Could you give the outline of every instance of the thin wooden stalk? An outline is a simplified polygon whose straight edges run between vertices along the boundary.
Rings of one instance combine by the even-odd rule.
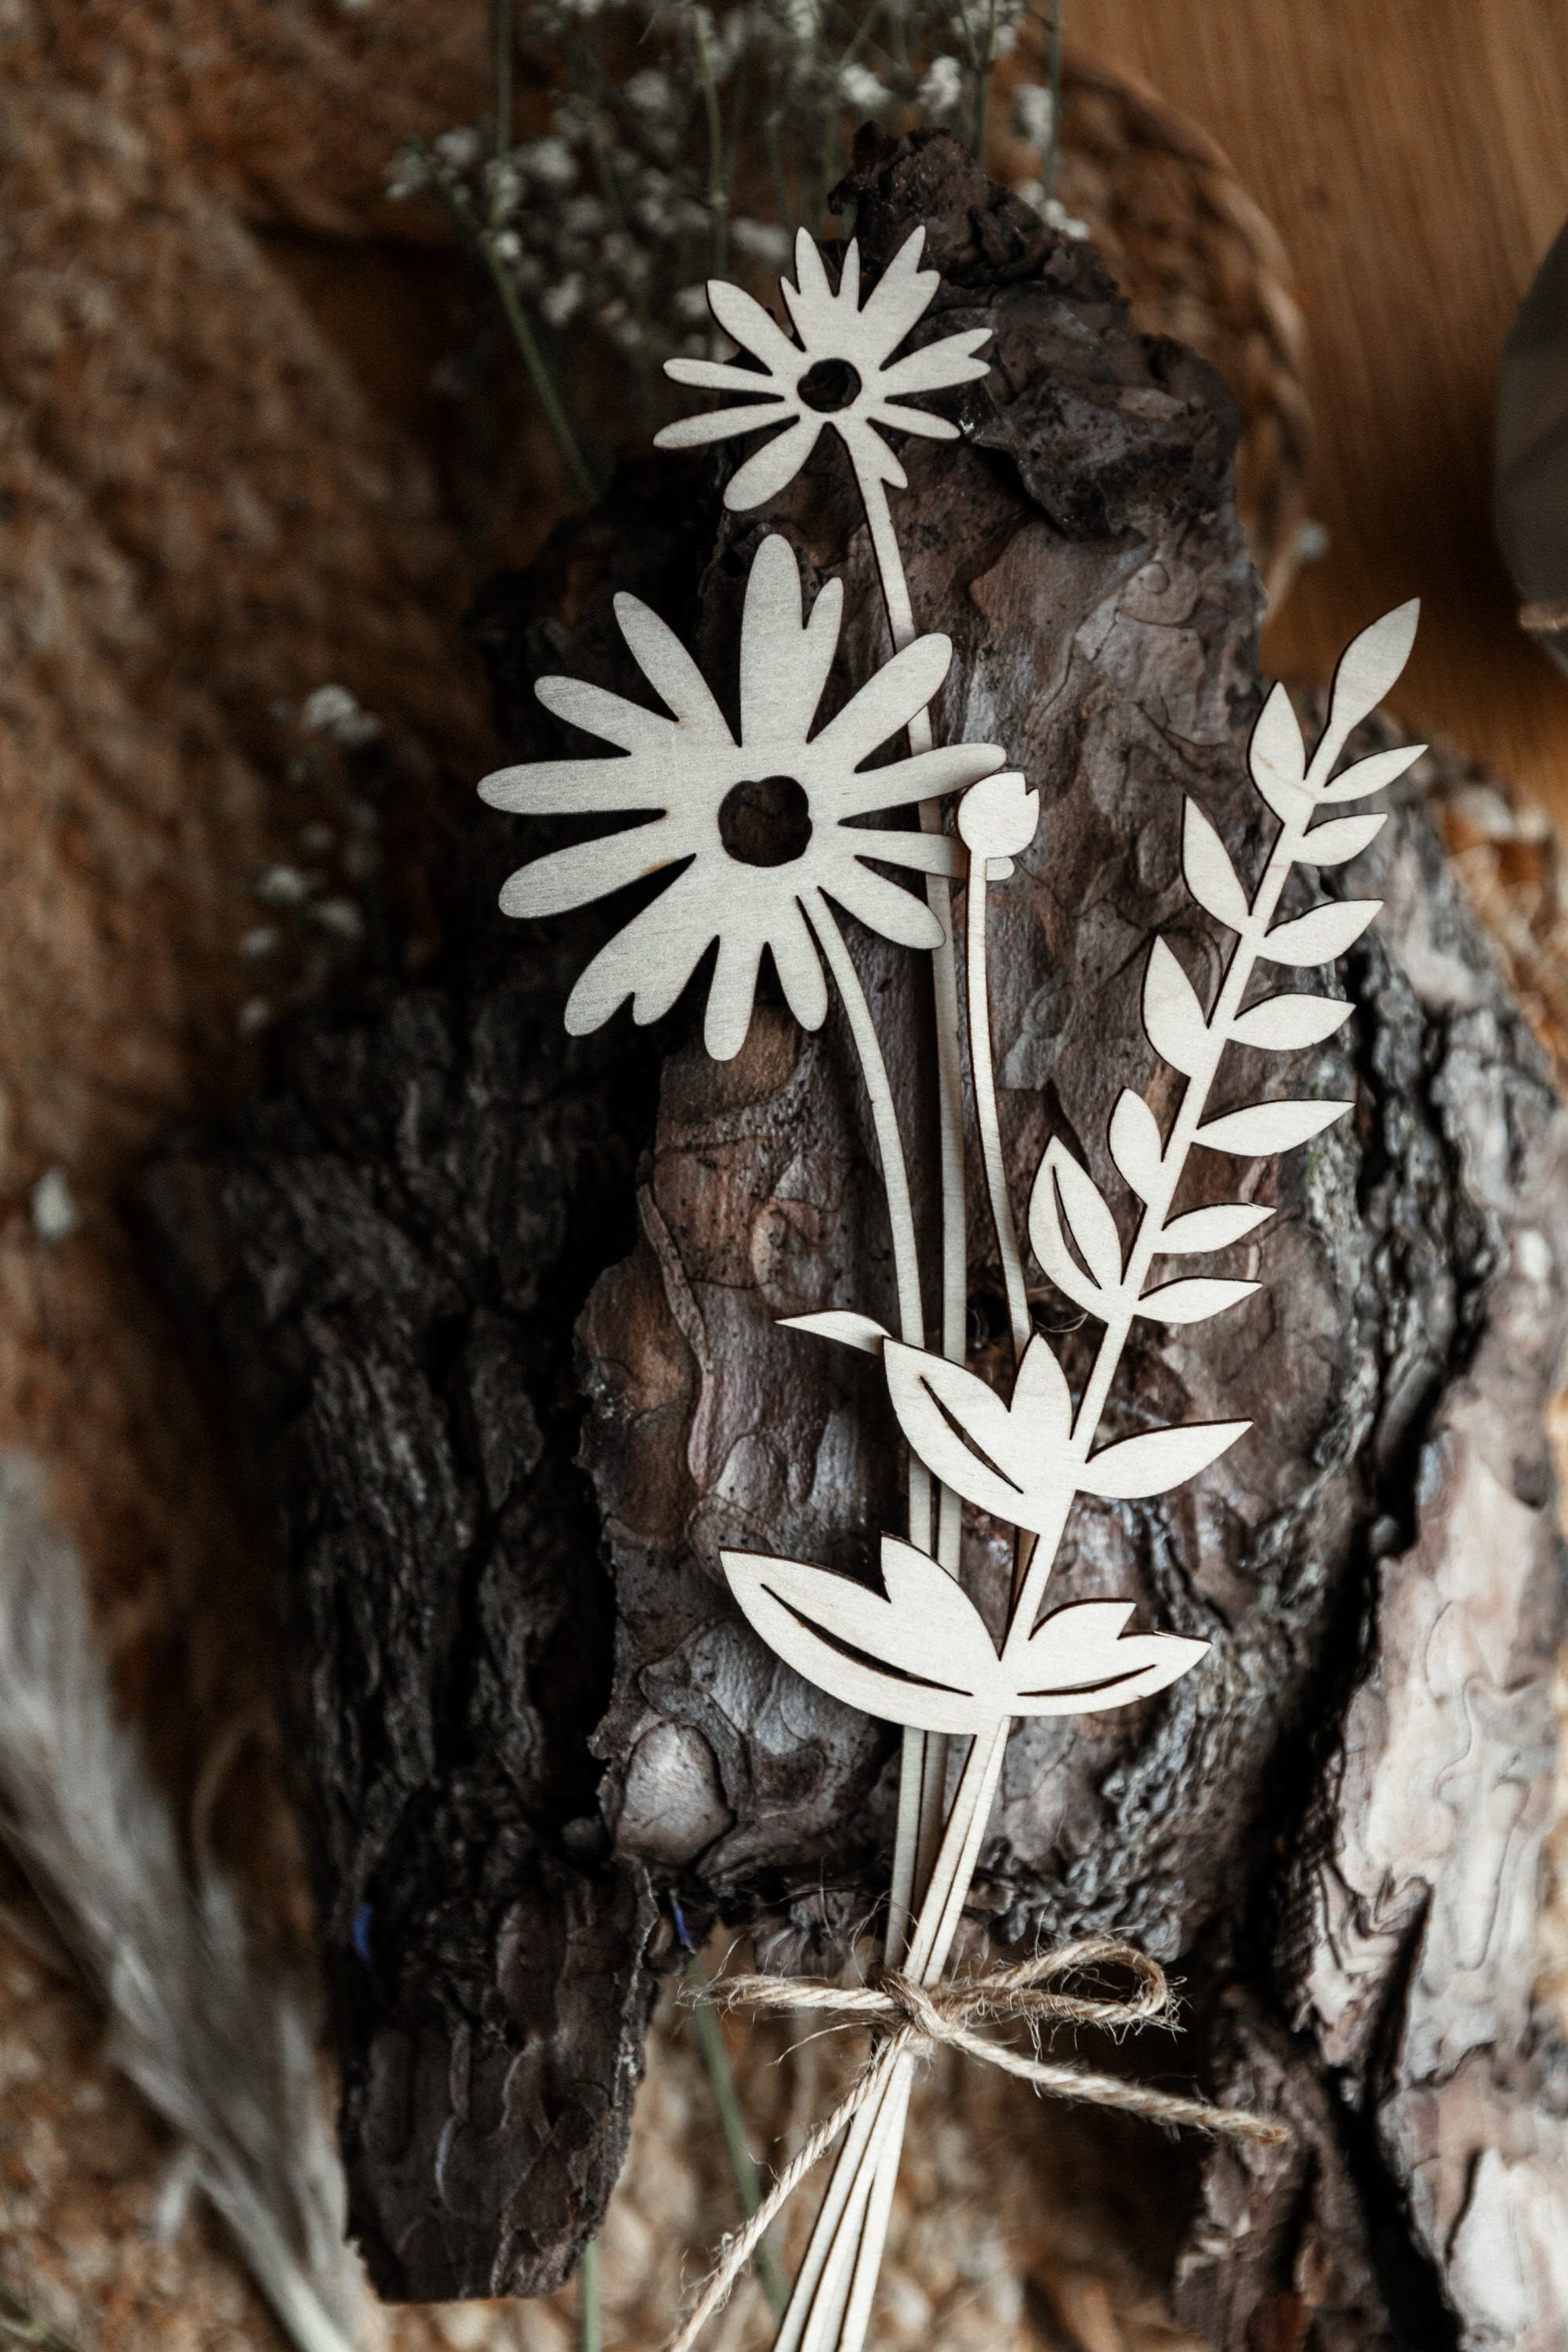
[[[794,2288],[789,2311],[774,2342],[774,2352],[850,2352],[848,2309],[857,2279],[867,2281],[858,2299],[868,2314],[882,2246],[867,2229],[879,2168],[889,2164],[895,2177],[912,2062],[906,2058],[889,2062],[887,2080],[853,2121],[838,2157]],[[1005,1721],[971,1744],[927,1894],[904,1966],[921,1983],[934,1984],[944,1969],[962,1912],[999,1773],[1009,1725]]]
[[[905,1153],[891,1087],[874,1021],[857,967],[827,901],[815,889],[802,903],[821,946],[843,1001],[869,1100],[891,1230],[900,1331],[908,1345],[924,1346],[924,1327],[918,1257]],[[929,1535],[931,1506],[929,1472],[911,1452],[909,1458],[909,1523],[912,1543]]]
[[[995,1088],[989,1008],[986,927],[988,862],[984,855],[971,855],[966,899],[967,929],[965,968],[972,1067],[978,1131],[1007,1306],[1015,1361],[1020,1361],[1032,1333],[1020,1249],[1006,1181]]]
[[[932,955],[938,1098],[942,1282],[941,1346],[946,1359],[962,1363],[965,1349],[967,1278],[962,1086],[957,982],[949,879],[942,875],[927,877],[927,900],[942,929],[942,940]],[[942,1737],[905,1729],[902,1741],[899,1804],[885,1948],[889,1962],[897,1962],[906,1945],[910,1920],[934,1857],[945,1791],[947,1747]],[[883,481],[857,472],[896,653],[913,641],[916,631],[908,582]],[[960,1497],[939,1485],[934,1554],[942,1566],[957,1573],[962,1531]],[[912,718],[908,731],[912,754],[932,748],[929,709]],[[929,801],[920,806],[922,830],[942,830],[941,803]]]

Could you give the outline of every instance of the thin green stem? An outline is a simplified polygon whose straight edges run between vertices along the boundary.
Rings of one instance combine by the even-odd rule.
[[[729,202],[724,166],[724,146],[721,104],[703,8],[693,0],[689,13],[706,125],[708,151],[708,176],[704,199],[710,216],[713,275],[721,275],[726,266]]]
[[[645,430],[652,430],[655,409],[655,383],[651,361],[652,322],[645,278],[635,281],[630,299],[641,331],[633,358],[633,369],[641,422]],[[596,126],[588,134],[596,177],[605,205],[618,231],[630,241],[630,232],[618,183]]]
[[[760,2176],[747,2139],[740,2099],[702,1958],[697,1950],[690,1950],[685,1966],[684,1979],[731,2167],[744,2216],[749,2221],[763,2201]],[[775,2319],[782,2318],[789,2299],[789,2286],[772,2240],[764,2234],[752,2255],[756,2272]]]
[[[997,0],[989,0],[989,5],[984,47],[975,64],[972,144],[973,153],[977,163],[984,163],[985,132],[990,74],[994,59],[997,22]]]
[[[513,113],[513,21],[512,0],[495,0],[495,152],[498,163],[510,152],[512,142]]]
[[[563,405],[544,361],[543,354],[516,289],[487,236],[480,238],[480,252],[535,394],[555,440],[574,488],[585,504],[593,504],[600,488],[571,427]]]
[[[579,2294],[579,2320],[578,2336],[579,2352],[603,2352],[603,2334],[599,2246],[596,2238],[589,2241],[584,2250],[578,2271]]]
[[[532,387],[557,445],[568,477],[584,503],[593,503],[600,488],[573,433],[563,404],[547,367],[541,346],[517,291],[494,247],[491,234],[478,219],[468,193],[442,165],[425,142],[416,137],[407,143],[424,163],[429,185],[443,201],[489,274]]]
[[[1051,0],[1048,21],[1047,47],[1050,93],[1052,100],[1049,141],[1042,154],[1041,177],[1044,194],[1047,200],[1054,194],[1058,173],[1060,142],[1060,121],[1062,99],[1062,47],[1061,32],[1063,0]]]

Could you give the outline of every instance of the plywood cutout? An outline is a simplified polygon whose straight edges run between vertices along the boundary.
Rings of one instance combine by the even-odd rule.
[[[1106,1141],[1135,1211],[1130,1244],[1112,1202],[1061,1138],[1048,1143],[1030,1190],[1024,1226],[1037,1265],[1101,1332],[1077,1396],[1047,1337],[1034,1330],[998,1129],[985,957],[987,892],[1034,838],[1039,797],[994,744],[934,745],[928,710],[952,660],[945,637],[916,634],[887,492],[908,486],[886,429],[952,439],[958,427],[907,401],[984,376],[977,331],[895,356],[936,289],[917,231],[864,300],[853,242],[837,275],[804,235],[783,298],[794,335],[739,288],[710,286],[712,313],[748,360],[669,362],[676,380],[736,399],[660,434],[674,448],[771,432],[729,480],[726,503],[746,509],[779,492],[831,431],[854,466],[878,559],[892,650],[831,722],[815,725],[842,623],[842,585],[830,581],[806,612],[795,557],[780,537],[762,541],[746,583],[737,739],[689,652],[637,598],[617,599],[619,625],[658,709],[564,677],[539,681],[541,702],[614,753],[518,766],[487,779],[480,791],[499,809],[626,818],[620,829],[531,861],[505,884],[507,912],[542,918],[668,872],[668,882],[593,959],[567,1002],[568,1028],[593,1030],[629,999],[637,1022],[667,1013],[717,940],[704,1025],[709,1052],[727,1059],[744,1043],[764,945],[795,1019],[816,1029],[838,988],[872,1108],[898,1276],[899,1331],[849,1306],[789,1320],[795,1330],[878,1356],[909,1457],[909,1528],[882,1537],[875,1583],[763,1551],[721,1555],[735,1603],[774,1654],[826,1693],[906,1730],[886,1948],[911,1978],[933,1985],[943,1972],[978,1859],[1011,1724],[1020,1717],[1086,1714],[1150,1697],[1200,1664],[1206,1643],[1133,1624],[1130,1601],[1043,1603],[1078,1497],[1151,1498],[1199,1475],[1247,1433],[1246,1414],[1099,1440],[1108,1402],[1134,1322],[1194,1326],[1232,1310],[1259,1289],[1257,1280],[1205,1265],[1258,1234],[1273,1212],[1244,1200],[1183,1209],[1179,1195],[1195,1151],[1248,1159],[1299,1149],[1347,1114],[1351,1103],[1277,1094],[1211,1117],[1209,1100],[1229,1045],[1284,1055],[1322,1043],[1350,1016],[1348,1001],[1311,990],[1257,988],[1267,967],[1316,971],[1342,958],[1379,910],[1375,900],[1334,896],[1281,920],[1282,896],[1292,875],[1346,865],[1372,843],[1384,815],[1336,814],[1396,781],[1422,747],[1379,753],[1335,774],[1350,733],[1388,693],[1410,653],[1417,608],[1403,605],[1358,635],[1338,666],[1324,733],[1310,756],[1284,690],[1268,698],[1248,746],[1249,773],[1278,829],[1250,887],[1204,810],[1185,803],[1180,843],[1185,886],[1226,941],[1219,985],[1207,1003],[1173,947],[1153,942],[1141,1000],[1149,1046],[1181,1083],[1168,1126],[1130,1088],[1115,1103]],[[847,2130],[775,2352],[857,2352],[864,2340],[902,2141],[912,2061],[893,2055]],[[939,1083],[937,1168],[928,1172],[942,1218],[943,1284],[934,1346],[921,1290],[914,1191],[875,1023],[835,908],[931,961]],[[1008,1304],[1015,1374],[1005,1398],[966,1365],[957,955],[949,891],[965,884],[965,956],[976,1126]],[[1016,1569],[1010,1617],[999,1647],[955,1578],[963,1504],[1015,1529]],[[946,1740],[969,1743],[952,1804],[944,1808]],[[921,829],[851,822],[917,807]],[[903,733],[909,752],[871,770],[864,763]],[[954,834],[942,804],[958,793]]]

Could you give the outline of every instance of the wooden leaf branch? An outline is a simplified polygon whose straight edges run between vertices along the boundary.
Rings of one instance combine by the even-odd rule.
[[[1122,1934],[1183,1966],[1193,2012],[1183,2060],[1207,2089],[1291,2119],[1289,2150],[1187,2162],[1120,2145],[1117,2164],[1163,2212],[1184,2305],[1215,2344],[1247,2352],[1310,2303],[1325,2346],[1440,2344],[1500,2304],[1495,2234],[1516,2190],[1551,2216],[1560,2058],[1530,1990],[1557,1570],[1542,1417],[1563,1333],[1565,1139],[1543,1072],[1408,793],[1379,838],[1327,837],[1385,911],[1364,939],[1331,866],[1260,897],[1275,843],[1374,814],[1304,813],[1300,738],[1255,677],[1256,592],[1227,503],[1228,403],[1198,362],[1132,338],[1091,254],[1058,241],[936,140],[870,160],[853,191],[865,301],[921,224],[939,278],[911,338],[989,364],[931,397],[959,436],[903,441],[904,628],[845,435],[826,429],[760,520],[732,489],[753,454],[727,442],[705,488],[669,457],[484,601],[476,622],[513,759],[581,769],[617,739],[581,731],[676,680],[665,639],[613,614],[617,591],[658,615],[746,742],[745,603],[770,539],[790,551],[800,617],[773,555],[780,626],[828,649],[813,706],[830,727],[910,637],[950,641],[909,749],[994,743],[1009,761],[973,791],[985,879],[952,912],[984,944],[995,1082],[969,1056],[967,1365],[949,1360],[951,1212],[931,953],[857,928],[799,931],[831,991],[819,1026],[807,961],[761,976],[743,1044],[716,1061],[691,1030],[742,994],[716,961],[676,1011],[567,1040],[559,1009],[627,919],[570,912],[522,935],[482,911],[517,859],[510,819],[465,820],[447,962],[425,986],[309,1021],[281,1045],[274,1087],[234,1135],[171,1149],[151,1185],[167,1256],[205,1303],[285,1503],[285,1643],[341,2053],[354,2224],[389,2294],[531,2292],[558,2279],[599,2217],[623,2141],[663,1896],[751,1921],[764,1964],[831,1970],[889,1886],[906,1744],[763,1647],[729,1593],[727,1552],[802,1638],[923,1675],[881,1616],[915,1583],[942,1612],[945,1694],[919,1731],[921,1834],[962,1699],[1020,1716],[1010,1739],[973,1740],[966,1813],[905,1961],[923,1969],[942,1939]],[[1011,1605],[1035,1559],[977,1495],[953,1585],[955,1507],[911,1550],[891,1378],[910,1417],[958,1394],[983,1440],[931,1465],[952,1496],[986,1464],[1021,1495],[1037,1479],[1032,1435],[1073,1410],[1075,1504],[1043,1620]],[[1249,935],[1262,961],[1348,956],[1352,1022],[1308,983],[1226,1005],[1227,941]],[[931,1328],[910,1333],[882,1188],[889,1100],[905,1122],[916,1274]],[[1558,2290],[1527,2231],[1506,2288],[1533,2326]],[[1032,1711],[1110,1676],[1147,1694],[1106,1714]],[[1124,1329],[1120,1372],[1077,1443],[1109,1310]],[[1033,1266],[990,1223],[998,1178],[1029,1206]],[[837,2329],[870,2293],[859,2259],[821,2307]],[[544,676],[604,690],[563,711],[534,698]],[[887,1099],[865,1087],[861,1007],[879,1036]],[[1177,1202],[1167,1157],[1184,1118],[1194,1148]],[[1214,1445],[1190,1475],[1146,1445]],[[937,922],[948,872],[917,866]],[[1465,1907],[1473,1883],[1501,1890],[1479,1925]],[[570,1465],[584,1398],[586,1479]]]

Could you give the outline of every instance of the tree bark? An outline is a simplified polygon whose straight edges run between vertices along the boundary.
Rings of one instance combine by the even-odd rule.
[[[673,1895],[690,1921],[746,1920],[768,1966],[833,1969],[886,1888],[894,1737],[805,1685],[756,1643],[728,1601],[716,1554],[726,1542],[862,1569],[898,1512],[899,1455],[874,1370],[776,1325],[832,1304],[891,1317],[890,1255],[866,1104],[837,1011],[811,1036],[764,1001],[733,1064],[706,1059],[687,1003],[660,1029],[567,1042],[559,1018],[569,982],[614,916],[521,930],[491,912],[498,881],[548,835],[465,807],[455,813],[449,951],[432,980],[303,1020],[279,1042],[271,1087],[227,1133],[172,1143],[148,1183],[163,1254],[219,1341],[282,1512],[283,1648],[339,2050],[353,2227],[387,2295],[539,2293],[558,2283],[597,2223],[618,2165]],[[1181,2211],[1183,2305],[1216,2347],[1549,2343],[1564,2074],[1531,1985],[1559,1570],[1543,1417],[1563,1334],[1568,1244],[1563,1115],[1414,794],[1368,858],[1387,910],[1340,975],[1360,1009],[1291,1090],[1356,1096],[1355,1116],[1258,1181],[1281,1210],[1254,1254],[1264,1291],[1216,1325],[1138,1342],[1115,1393],[1121,1422],[1250,1415],[1251,1436],[1190,1489],[1140,1506],[1079,1504],[1058,1573],[1070,1598],[1134,1597],[1141,1623],[1206,1638],[1211,1657],[1157,1702],[1015,1732],[972,1913],[974,1939],[1124,1933],[1183,1969],[1193,2007],[1182,2063],[1299,2126],[1288,2152],[1150,2168]],[[990,375],[952,402],[958,444],[909,443],[899,516],[917,618],[956,647],[936,731],[1000,740],[1044,800],[1037,843],[993,901],[993,992],[1007,1156],[1020,1198],[1050,1132],[1067,1133],[1114,1199],[1105,1124],[1123,1084],[1166,1108],[1138,1013],[1145,946],[1163,931],[1200,977],[1218,946],[1179,878],[1181,795],[1198,799],[1249,874],[1268,824],[1245,774],[1259,600],[1229,501],[1230,402],[1210,371],[1175,344],[1136,338],[1090,250],[1057,237],[937,138],[865,158],[848,190],[873,272],[921,221],[943,281],[923,332],[990,325]],[[811,468],[761,517],[724,514],[713,469],[657,463],[482,599],[473,625],[514,756],[569,749],[529,692],[545,669],[637,691],[608,604],[630,586],[688,635],[710,679],[732,680],[741,585],[762,532],[784,531],[808,579],[844,578],[848,619],[830,695],[846,695],[889,644],[850,476],[827,436]],[[915,957],[853,936],[904,1116],[935,1299],[929,978]],[[973,1360],[1001,1371],[1006,1324],[972,1163]],[[982,1526],[966,1531],[965,1580],[999,1621],[1009,1559]],[[1074,1373],[1089,1338],[1043,1284],[1036,1306]],[[1511,2211],[1517,2279],[1502,2286],[1498,2231]]]

